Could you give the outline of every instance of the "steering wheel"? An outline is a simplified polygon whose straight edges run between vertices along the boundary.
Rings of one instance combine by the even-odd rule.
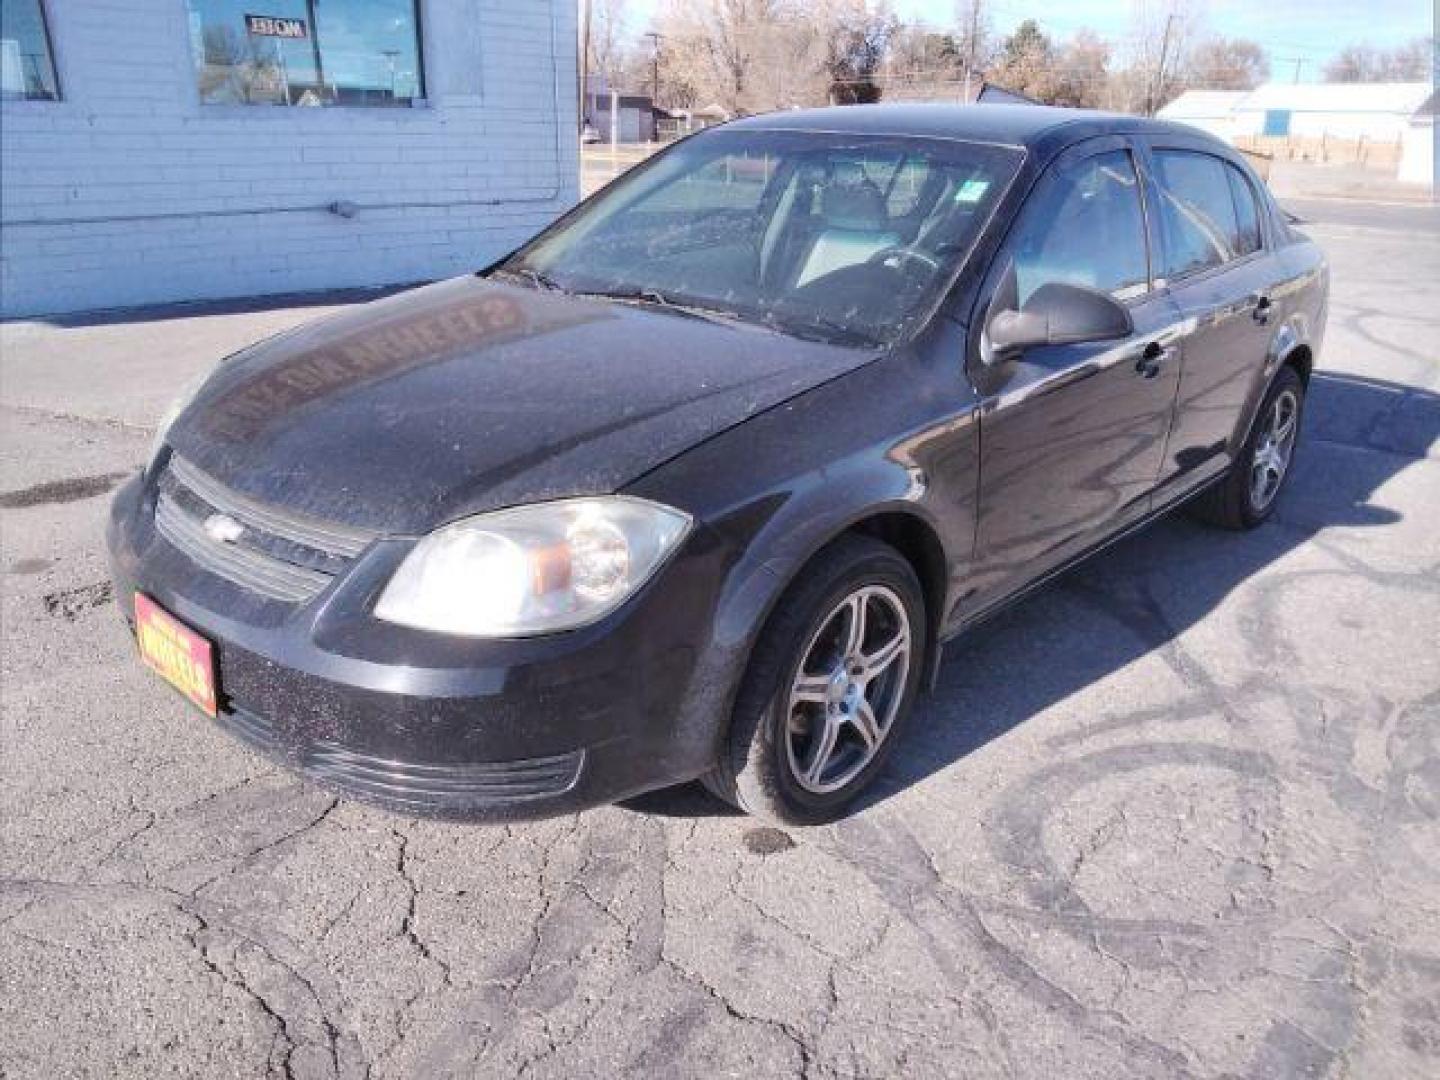
[[[867,264],[877,264],[894,265],[897,260],[913,259],[938,272],[941,268],[940,264],[937,259],[928,253],[914,246],[901,244],[888,247],[876,252],[867,259]]]

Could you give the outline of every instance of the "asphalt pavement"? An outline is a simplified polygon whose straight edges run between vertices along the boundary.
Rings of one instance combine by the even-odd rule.
[[[411,821],[331,798],[250,754],[161,687],[137,662],[111,600],[101,546],[108,491],[144,459],[152,420],[189,376],[245,342],[316,315],[316,306],[192,308],[0,325],[0,641],[0,1077],[210,1077],[679,1076],[1434,1077],[1440,1072],[1440,230],[1435,210],[1319,202],[1296,206],[1333,258],[1332,313],[1292,485],[1271,524],[1244,536],[1210,530],[1178,515],[1113,548],[955,646],[876,797],[837,826],[783,831],[756,825],[690,786],[564,819],[501,828]]]

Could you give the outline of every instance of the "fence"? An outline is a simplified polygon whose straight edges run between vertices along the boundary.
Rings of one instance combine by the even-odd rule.
[[[1237,148],[1248,154],[1260,155],[1275,160],[1335,164],[1356,164],[1369,168],[1391,170],[1397,169],[1402,155],[1402,141],[1398,138],[1391,140],[1373,140],[1361,136],[1353,139],[1339,138],[1322,135],[1317,137],[1240,135],[1235,138]]]

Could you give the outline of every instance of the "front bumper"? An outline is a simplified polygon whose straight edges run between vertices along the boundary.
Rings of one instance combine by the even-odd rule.
[[[715,753],[719,710],[697,707],[697,660],[705,654],[723,559],[702,529],[632,601],[595,626],[542,638],[496,641],[460,639],[377,622],[367,611],[411,541],[378,541],[320,595],[299,604],[271,600],[196,565],[155,530],[153,487],[139,476],[116,493],[107,537],[119,605],[132,626],[134,592],[141,591],[214,643],[221,726],[265,755],[343,794],[405,813],[471,819],[508,819],[570,812],[690,779],[708,769]]]

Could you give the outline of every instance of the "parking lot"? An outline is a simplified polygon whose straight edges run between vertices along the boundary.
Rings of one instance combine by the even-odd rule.
[[[1434,1077],[1440,1068],[1440,216],[1434,208],[1296,203],[1333,259],[1332,311],[1294,481],[1271,525],[1245,536],[1212,531],[1178,515],[1119,545],[955,645],[876,797],[835,827],[784,831],[762,827],[688,787],[560,820],[500,828],[406,820],[332,798],[251,755],[164,689],[136,661],[107,586],[102,534],[108,492],[145,458],[151,422],[189,375],[245,342],[317,314],[319,307],[199,308],[2,326],[3,725],[0,738],[0,1076],[677,1076]]]

